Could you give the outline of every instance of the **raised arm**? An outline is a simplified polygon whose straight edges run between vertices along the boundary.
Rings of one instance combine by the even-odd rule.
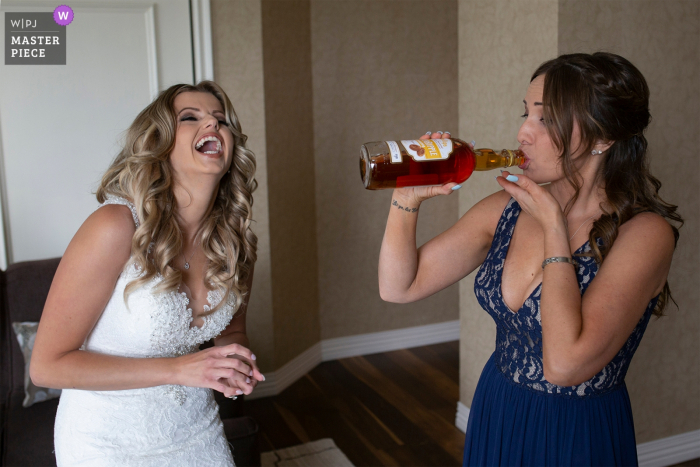
[[[236,390],[218,380],[232,376],[235,371],[246,371],[245,363],[225,357],[234,353],[250,358],[250,350],[238,344],[214,348],[177,358],[127,358],[79,350],[102,313],[112,294],[117,280],[130,255],[134,225],[129,208],[117,205],[108,205],[99,209],[89,217],[76,234],[67,249],[56,272],[39,325],[30,367],[30,375],[35,384],[46,387],[94,390],[122,390],[169,384],[214,388],[227,396],[234,395]]]
[[[452,227],[420,247],[416,247],[416,225],[420,205],[424,200],[440,195],[449,195],[456,184],[451,183],[441,186],[395,189],[393,195],[379,259],[379,291],[383,300],[399,303],[413,302],[427,297],[457,282],[478,267],[484,260],[489,249],[499,218],[510,196],[501,191],[486,198],[475,205]]]

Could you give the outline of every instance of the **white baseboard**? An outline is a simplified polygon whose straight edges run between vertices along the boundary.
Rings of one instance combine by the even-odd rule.
[[[459,320],[388,331],[372,333],[322,340],[311,347],[274,372],[265,373],[266,381],[260,383],[252,394],[246,397],[249,400],[277,395],[311,370],[322,361],[332,360],[433,344],[452,341],[459,339]]]
[[[638,458],[640,467],[664,467],[700,458],[700,430],[697,430],[637,445]]]
[[[456,415],[455,424],[462,432],[466,433],[469,414],[470,408],[460,402],[457,402],[457,411]]]
[[[700,458],[700,430],[689,432],[637,445],[637,450],[639,467],[665,467],[695,459]],[[462,432],[466,432],[469,413],[470,409],[459,401],[458,403],[455,424]]]
[[[272,372],[266,372],[265,375],[266,380],[258,384],[252,394],[245,398],[249,400],[277,395],[296,381],[310,371],[322,361],[321,342],[318,342],[277,370]]]
[[[323,361],[332,360],[408,348],[458,340],[460,327],[459,320],[381,332],[371,333],[338,338],[328,339],[321,341]]]

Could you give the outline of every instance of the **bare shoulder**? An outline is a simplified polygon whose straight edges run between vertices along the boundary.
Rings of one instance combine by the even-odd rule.
[[[650,212],[644,212],[636,215],[631,219],[620,226],[619,233],[614,245],[642,245],[647,249],[660,249],[662,253],[671,254],[675,248],[675,239],[672,227],[665,218],[658,214]]]
[[[131,253],[131,242],[136,229],[130,209],[126,206],[114,204],[101,207],[91,214],[86,220],[75,235],[65,254],[69,259],[75,255],[80,256],[89,255],[96,258],[109,259],[108,263],[123,266],[129,258]]]
[[[670,224],[660,215],[654,213],[645,212],[636,215],[631,219],[620,226],[618,235],[598,273],[608,281],[620,280],[624,282],[634,282],[635,291],[640,288],[646,291],[642,295],[649,295],[649,299],[659,293],[664,286],[671,264],[675,247],[675,238]],[[618,287],[618,292],[625,286],[623,284]]]

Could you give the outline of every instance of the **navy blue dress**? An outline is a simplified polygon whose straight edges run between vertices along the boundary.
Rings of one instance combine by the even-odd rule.
[[[541,283],[515,313],[508,309],[501,292],[502,270],[516,222],[522,209],[512,198],[500,218],[490,250],[476,277],[474,289],[479,302],[497,323],[496,349],[485,366],[476,389],[468,420],[463,465],[468,466],[574,466],[634,466],[638,464],[631,406],[624,379],[632,357],[640,342],[658,298],[654,298],[625,344],[609,364],[591,379],[576,386],[564,387],[552,384],[544,379],[542,360],[542,332],[540,314]],[[593,257],[578,257],[577,277],[582,295],[599,270]],[[590,251],[588,241],[576,253]]]

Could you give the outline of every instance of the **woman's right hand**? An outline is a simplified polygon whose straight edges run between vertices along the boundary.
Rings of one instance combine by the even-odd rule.
[[[438,186],[426,186],[399,188],[394,189],[393,197],[399,204],[403,202],[403,206],[411,208],[416,208],[424,201],[430,198],[440,195],[448,195],[454,192],[454,187],[459,185],[456,183],[453,182]],[[452,135],[448,132],[437,132],[431,133],[429,132],[419,138],[420,140],[431,139],[449,139]]]
[[[227,397],[231,397],[243,394],[250,394],[254,386],[249,382],[253,379],[260,381],[264,379],[255,362],[255,357],[250,350],[240,344],[232,344],[224,346],[216,346],[174,359],[175,363],[175,383],[184,386],[209,388],[219,391]],[[226,382],[230,380],[236,380],[238,387],[233,387]],[[228,358],[234,354],[237,358]]]

